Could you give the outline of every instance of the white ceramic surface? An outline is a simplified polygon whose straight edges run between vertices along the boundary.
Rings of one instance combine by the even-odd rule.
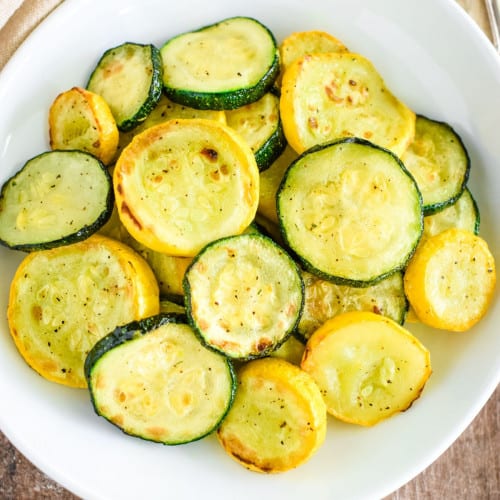
[[[160,499],[225,498],[348,499],[380,498],[406,483],[437,458],[461,433],[485,403],[500,380],[500,305],[497,291],[492,309],[480,324],[465,334],[454,334],[408,325],[431,350],[434,372],[422,396],[409,411],[371,428],[359,428],[330,420],[326,443],[308,463],[286,474],[268,476],[249,472],[228,458],[213,437],[184,446],[168,447],[128,437],[93,413],[87,393],[49,383],[34,373],[19,356],[9,336],[5,315],[10,279],[23,254],[0,248],[0,428],[31,461],[71,491],[87,499]],[[85,85],[89,73],[104,50],[125,41],[162,43],[171,36],[236,14],[257,17],[273,31],[279,40],[294,30],[323,29],[342,39],[350,49],[371,58],[393,91],[419,113],[451,123],[461,135],[473,160],[469,185],[480,207],[482,218],[481,235],[487,239],[498,263],[500,243],[498,220],[500,209],[500,60],[484,35],[452,0],[308,0],[228,0],[167,2],[159,0],[67,0],[34,31],[0,75],[0,179],[2,183],[29,158],[47,149],[47,111],[52,100],[60,92],[76,85]]]

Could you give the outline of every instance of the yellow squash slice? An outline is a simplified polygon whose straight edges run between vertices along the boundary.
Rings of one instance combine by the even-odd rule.
[[[269,168],[260,173],[260,185],[258,213],[268,220],[278,224],[279,222],[276,207],[276,194],[287,167],[297,158],[297,153],[288,145],[281,155],[273,162]]]
[[[183,118],[187,119],[200,118],[214,120],[226,125],[226,116],[224,111],[220,110],[201,110],[175,103],[162,94],[158,102],[146,119],[133,129],[125,132],[121,131],[119,135],[119,140],[116,159],[126,146],[130,143],[134,136],[153,126],[167,121],[171,119]]]
[[[180,119],[168,121],[150,128],[135,137],[120,155],[114,170],[114,187],[118,212],[125,227],[135,239],[153,250],[179,256],[194,256],[204,245],[218,238],[241,233],[250,225],[257,211],[259,187],[259,171],[252,151],[239,135],[230,128],[212,120],[202,119]]]
[[[341,420],[355,424],[370,426],[401,411],[408,409],[419,396],[431,372],[430,355],[428,350],[408,331],[390,319],[371,312],[352,311],[342,314],[325,322],[311,337],[307,343],[301,366],[317,383],[325,400],[329,413]]]
[[[281,70],[283,74],[290,64],[296,60],[308,54],[331,52],[347,52],[348,48],[338,39],[329,33],[319,30],[311,30],[307,31],[295,32],[287,36],[282,42],[279,47]]]
[[[307,55],[293,62],[283,76],[280,109],[285,135],[290,145],[299,153],[315,145],[339,138],[355,136],[365,139],[391,150],[400,157],[414,137],[416,114],[391,93],[381,76],[371,62],[360,54],[346,53],[323,53]]]
[[[28,254],[18,268],[11,285],[8,309],[8,320],[11,334],[19,351],[28,364],[46,379],[68,386],[86,388],[83,366],[86,356],[95,343],[120,324],[159,313],[159,293],[155,277],[146,262],[130,248],[119,242],[100,235],[95,234],[86,240],[74,244]]]
[[[52,149],[73,150],[81,150],[90,153],[107,165],[114,157],[118,146],[119,134],[115,120],[108,105],[103,98],[99,95],[79,87],[75,87],[58,95],[52,104],[49,111],[49,127],[50,145]]]
[[[247,363],[238,372],[238,387],[233,405],[217,432],[218,438],[228,454],[245,467],[254,471],[268,473],[277,473],[286,471],[296,467],[308,460],[324,442],[327,422],[325,405],[318,388],[310,376],[295,365],[278,358],[265,358]]]
[[[479,321],[485,314],[493,297],[496,281],[496,271],[494,258],[484,240],[472,232],[462,229],[452,228],[431,237],[418,247],[407,268],[405,275],[405,291],[411,305],[420,321],[432,327],[454,331],[466,331]]]

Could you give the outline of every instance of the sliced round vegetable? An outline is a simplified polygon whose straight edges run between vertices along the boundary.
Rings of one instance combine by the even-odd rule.
[[[408,309],[408,302],[405,296],[402,272],[398,272],[370,286],[364,287],[354,287],[336,284],[330,281],[322,279],[312,274],[302,273],[305,289],[305,300],[303,312],[297,328],[298,333],[302,339],[307,340],[325,321],[345,312],[358,310],[374,312],[390,318],[400,324],[404,323]]]
[[[119,139],[119,132],[113,115],[106,101],[99,95],[79,87],[74,87],[58,95],[49,109],[49,133],[51,150],[79,150],[88,152],[107,165],[112,161],[116,153]]]
[[[87,89],[102,96],[108,104],[120,130],[125,131],[132,129],[145,119],[158,102],[162,91],[162,72],[163,68],[159,50],[153,45],[127,42],[107,50],[102,56],[90,77],[87,85]]]
[[[310,30],[291,33],[282,42],[279,47],[280,54],[281,72],[283,74],[292,62],[306,55],[310,54],[330,52],[348,52],[347,47],[338,39],[326,32],[318,30]]]
[[[303,303],[303,284],[296,264],[285,252],[268,237],[253,233],[221,239],[209,244],[195,258],[185,274],[184,284],[187,313],[193,326],[206,344],[232,358],[245,359],[267,355],[283,343],[294,328],[299,318]]]
[[[430,353],[415,336],[391,319],[369,312],[355,311],[342,314],[325,322],[309,339],[301,364],[302,369],[309,373],[319,387],[325,401],[329,413],[341,420],[355,424],[370,426],[397,413],[408,409],[420,395],[431,373]]]
[[[311,148],[294,161],[286,172],[277,194],[277,208],[281,228],[287,243],[311,272],[339,284],[355,286],[371,285],[404,267],[413,253],[422,233],[423,219],[420,193],[413,179],[399,159],[391,152],[361,139],[351,138],[336,141]]]
[[[118,156],[137,134],[151,127],[172,119],[185,118],[201,118],[214,120],[226,125],[226,116],[224,110],[201,110],[182,105],[169,100],[163,93],[158,102],[146,118],[145,120],[140,123],[132,130],[120,133],[117,155]]]
[[[436,213],[424,217],[424,228],[422,240],[449,229],[456,227],[470,231],[477,235],[480,227],[480,212],[477,204],[469,189],[466,187],[457,201]]]
[[[400,157],[413,139],[415,131],[415,113],[393,95],[371,62],[360,54],[329,52],[328,53],[310,54],[292,62],[284,74],[282,82],[280,107],[285,135],[291,147],[300,153],[313,146],[344,137],[359,137],[391,150]]]
[[[306,462],[323,444],[326,433],[326,408],[318,388],[311,377],[295,365],[278,358],[265,358],[247,363],[238,371],[238,388],[233,405],[217,432],[218,439],[228,454],[243,466],[254,471],[268,473],[278,473],[290,470]]]
[[[3,185],[0,195],[0,243],[14,249],[29,251],[51,248],[83,240],[100,229],[111,216],[113,208],[113,193],[110,175],[102,163],[90,154],[80,151],[49,151],[31,159],[12,177]]]
[[[236,380],[231,363],[225,357],[202,346],[183,315],[170,313],[151,317],[119,327],[96,344],[86,359],[85,370],[94,410],[129,435],[169,445],[181,444],[200,439],[215,430],[226,414],[233,400],[236,387]]]
[[[420,115],[416,118],[416,127],[414,139],[401,158],[407,168],[413,175],[422,194],[424,214],[428,215],[435,213],[452,204],[460,197],[466,185],[469,176],[470,166],[470,161],[468,153],[460,137],[452,127],[447,123],[430,119]]]
[[[467,230],[452,228],[435,235],[424,241],[410,261],[405,273],[404,284],[408,299],[416,315],[421,322],[432,327],[454,331],[466,331],[479,321],[486,313],[493,298],[496,281],[496,271],[494,258],[489,249],[487,244],[482,238]]]
[[[155,277],[147,264],[138,254],[122,243],[96,234],[81,242],[48,250],[30,253],[21,263],[17,270],[11,285],[7,315],[11,334],[19,351],[28,364],[46,379],[69,386],[85,388],[86,382],[83,369],[85,357],[95,343],[119,325],[158,313],[159,309],[159,293]]]
[[[279,52],[273,34],[263,25],[254,19],[240,16],[226,19],[198,30],[181,34],[167,41],[161,49],[163,64],[163,78],[164,92],[171,100],[194,108],[207,109],[234,109],[258,100],[271,88],[279,72]]]
[[[243,232],[253,220],[258,206],[259,173],[252,150],[234,130],[213,120],[201,119],[178,119],[168,121],[150,128],[136,136],[120,155],[114,170],[114,187],[118,212],[125,227],[134,238],[147,247],[157,251],[179,256],[194,256],[208,243],[219,238]]]
[[[238,132],[250,146],[255,155],[257,164],[260,171],[266,170],[279,157],[286,147],[286,141],[281,122],[279,110],[279,97],[272,92],[268,92],[257,101],[242,107],[232,110],[226,111],[226,116],[227,124]]]

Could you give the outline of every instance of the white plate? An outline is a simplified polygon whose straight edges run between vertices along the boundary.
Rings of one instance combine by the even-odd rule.
[[[497,218],[500,211],[500,114],[500,62],[486,38],[452,0],[421,0],[415,3],[398,0],[256,0],[242,2],[237,0],[185,0],[174,2],[155,0],[67,0],[32,34],[0,75],[0,147],[1,183],[21,167],[25,160],[47,149],[47,110],[55,95],[75,85],[83,85],[103,50],[126,41],[152,42],[160,46],[168,37],[233,15],[249,15],[258,18],[272,30],[279,40],[294,30],[325,29],[344,41],[351,49],[371,58],[395,93],[419,113],[450,122],[462,136],[472,159],[470,186],[480,206],[482,215],[481,234],[488,240],[498,263],[500,243]],[[4,312],[0,324],[0,393],[2,397],[0,428],[31,461],[67,488],[86,499],[160,499],[225,498],[254,499],[278,495],[289,500],[302,498],[327,499],[382,498],[415,476],[440,455],[468,425],[487,400],[500,380],[500,306],[497,292],[492,310],[477,327],[465,334],[452,334],[409,326],[431,350],[434,372],[421,398],[407,412],[369,429],[330,421],[326,443],[308,463],[286,474],[268,476],[249,472],[228,458],[213,437],[186,446],[168,447],[130,438],[94,414],[85,391],[73,390],[44,381],[24,364],[10,338]],[[0,249],[0,310],[6,310],[9,283],[22,254]]]

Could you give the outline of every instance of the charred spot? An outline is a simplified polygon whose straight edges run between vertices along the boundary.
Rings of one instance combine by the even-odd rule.
[[[203,148],[201,151],[201,155],[207,159],[211,162],[214,162],[218,160],[218,153],[216,150],[209,148]]]
[[[262,339],[257,343],[256,348],[258,352],[260,352],[264,351],[272,345],[272,342],[268,339]]]
[[[309,127],[312,129],[317,129],[318,127],[318,123],[315,117],[309,117],[308,122]]]
[[[101,145],[99,138],[98,140],[97,140],[93,143],[92,144],[93,147],[95,148],[99,148]]]
[[[140,231],[142,229],[142,225],[139,221],[134,215],[128,206],[127,202],[122,202],[121,206],[121,210],[123,214],[127,216]]]
[[[43,314],[41,306],[37,305],[34,305],[31,310],[31,311],[33,318],[37,321],[41,321],[43,316]]]
[[[123,193],[123,188],[121,183],[117,183],[116,185],[116,189],[119,194],[122,195]]]

